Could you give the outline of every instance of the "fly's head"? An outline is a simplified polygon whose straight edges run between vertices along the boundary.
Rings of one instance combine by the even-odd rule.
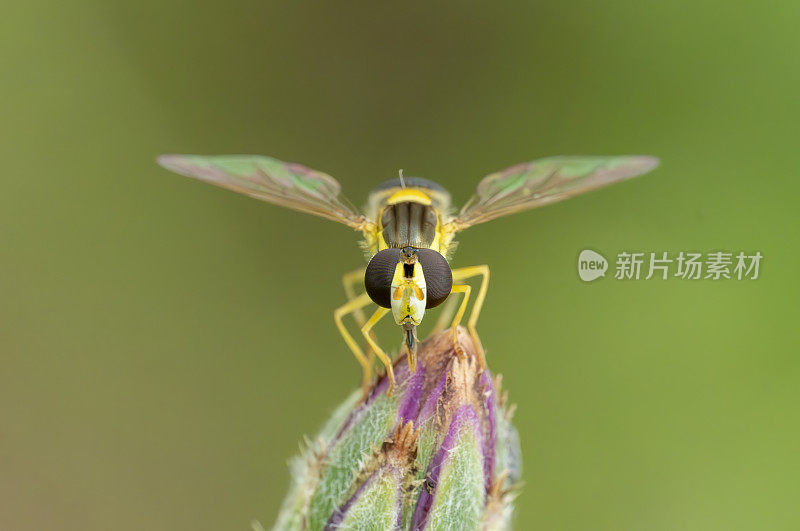
[[[375,254],[367,267],[365,275],[365,288],[371,299],[380,306],[391,309],[396,323],[407,329],[418,326],[422,321],[426,309],[438,306],[447,298],[452,287],[452,275],[449,265],[443,256],[432,249],[408,247],[402,249],[392,248],[385,249]]]

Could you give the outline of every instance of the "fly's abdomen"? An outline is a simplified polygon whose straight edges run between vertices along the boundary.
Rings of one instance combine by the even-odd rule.
[[[431,206],[413,202],[402,202],[386,206],[381,215],[380,221],[382,237],[388,247],[399,248],[409,246],[421,248],[430,248],[433,244],[436,234],[438,219],[436,212]]]

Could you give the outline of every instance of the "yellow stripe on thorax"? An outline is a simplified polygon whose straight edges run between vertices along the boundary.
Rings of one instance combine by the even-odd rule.
[[[387,205],[392,205],[403,202],[411,202],[420,203],[426,205],[431,205],[431,198],[419,189],[413,188],[402,188],[390,196],[386,202]]]

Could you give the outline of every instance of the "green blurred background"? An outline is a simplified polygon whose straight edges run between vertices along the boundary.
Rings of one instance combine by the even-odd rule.
[[[661,156],[663,166],[647,177],[550,207],[482,225],[462,234],[455,265],[491,264],[493,279],[479,327],[493,370],[504,373],[523,443],[526,487],[518,503],[516,528],[558,530],[797,529],[800,466],[797,207],[800,69],[797,2],[473,2],[451,3],[138,1],[122,2],[35,0],[6,6],[0,25],[0,63],[3,182],[0,206],[0,529],[248,529],[251,518],[271,525],[289,480],[285,461],[359,380],[357,366],[334,328],[331,310],[343,301],[340,273],[362,265],[354,234],[339,226],[169,174],[153,163],[159,153],[261,153],[308,165],[336,176],[355,203],[362,204],[370,187],[398,171],[439,180],[461,204],[483,174],[545,155],[646,153]],[[579,281],[574,266],[578,252],[588,247],[612,256],[619,251],[759,251],[765,256],[758,281]],[[382,328],[384,340],[394,345],[396,330]]]

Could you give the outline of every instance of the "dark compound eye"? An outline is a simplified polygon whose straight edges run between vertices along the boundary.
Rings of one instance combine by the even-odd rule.
[[[370,298],[379,306],[386,308],[391,308],[391,285],[395,270],[399,260],[401,250],[396,248],[389,248],[378,252],[371,259],[366,269],[365,276],[365,289]]]
[[[430,249],[422,248],[418,250],[418,259],[422,267],[426,285],[427,293],[426,308],[432,308],[437,306],[443,302],[449,295],[451,291],[453,282],[451,269],[445,258],[439,253]]]

